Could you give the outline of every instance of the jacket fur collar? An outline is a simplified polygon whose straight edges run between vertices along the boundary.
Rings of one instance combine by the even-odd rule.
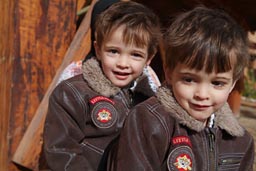
[[[112,84],[112,82],[103,74],[99,61],[95,58],[91,58],[84,62],[82,66],[82,71],[84,79],[88,82],[88,84],[92,89],[98,93],[107,97],[109,97],[115,95],[122,90],[122,89]],[[139,92],[146,95],[150,96],[154,95],[154,92],[151,87],[149,83],[149,81],[146,75],[142,74],[135,82],[136,82],[134,87],[130,87],[130,90],[131,88],[133,92]]]
[[[164,105],[165,107],[170,113],[174,118],[178,119],[179,123],[188,127],[193,130],[198,131],[196,132],[202,131],[205,127],[203,123],[195,119],[188,114],[177,102],[173,96],[172,92],[168,88],[164,87],[160,87],[162,88],[159,88],[156,94],[157,98],[159,99],[160,103]],[[215,112],[214,127],[219,127],[229,133],[230,135],[235,136],[241,136],[244,134],[244,130],[240,125],[235,117],[234,117],[232,112],[228,104],[227,103],[221,108]]]

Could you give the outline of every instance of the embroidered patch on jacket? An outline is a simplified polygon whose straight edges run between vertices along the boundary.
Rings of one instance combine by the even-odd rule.
[[[191,148],[188,146],[179,146],[175,148],[174,148],[169,155],[167,161],[167,166],[169,171],[194,171],[194,165],[193,160],[194,162],[194,157]]]
[[[114,101],[106,97],[102,96],[97,96],[95,97],[91,99],[90,98],[90,103],[93,104],[98,103],[96,102],[106,101],[112,103],[110,104],[114,104]]]
[[[173,137],[172,140],[172,144],[175,145],[183,144],[188,145],[191,147],[192,147],[191,141],[190,141],[189,137],[185,136],[176,136],[178,137]]]
[[[107,97],[101,98],[104,96],[97,96],[97,97],[90,100],[90,101],[93,105],[93,107],[91,115],[92,120],[95,125],[100,128],[108,128],[114,125],[117,120],[117,112],[114,106],[113,107],[114,102],[110,99],[106,98]]]

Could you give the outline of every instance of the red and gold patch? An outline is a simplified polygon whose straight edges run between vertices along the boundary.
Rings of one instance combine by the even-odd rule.
[[[167,161],[168,170],[171,171],[193,171],[194,165],[193,160],[194,162],[194,157],[191,148],[188,146],[179,146],[175,148],[174,148],[169,155]]]
[[[109,128],[115,124],[117,120],[117,112],[114,106],[114,102],[111,100],[105,97],[97,96],[97,97],[90,100],[91,104],[93,104],[93,108],[91,113],[91,117],[93,122],[95,125],[96,126],[100,128]]]
[[[100,109],[98,114],[97,115],[97,119],[99,122],[106,123],[112,119],[112,115],[110,111],[108,109],[104,108]]]

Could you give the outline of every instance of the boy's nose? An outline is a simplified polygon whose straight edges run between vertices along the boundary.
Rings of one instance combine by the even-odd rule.
[[[129,66],[128,61],[128,57],[125,55],[121,55],[123,56],[120,56],[117,62],[117,66],[120,67],[125,68]]]
[[[208,91],[210,91],[208,86],[206,85],[199,85],[201,86],[197,86],[195,93],[195,98],[199,99],[200,100],[204,100],[209,99],[209,96],[210,92]]]

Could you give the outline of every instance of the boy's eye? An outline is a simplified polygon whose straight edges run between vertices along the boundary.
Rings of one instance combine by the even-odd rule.
[[[118,53],[119,52],[115,49],[109,49],[108,52],[114,54]]]
[[[144,56],[138,53],[134,53],[132,54],[135,58],[136,57],[142,58]]]
[[[186,77],[182,78],[183,81],[189,83],[190,83],[194,80],[193,79],[189,77]]]
[[[216,86],[221,86],[225,85],[225,83],[220,81],[213,81],[212,84]]]
[[[227,83],[220,81],[213,81],[212,83],[214,86],[221,87],[225,85]]]

